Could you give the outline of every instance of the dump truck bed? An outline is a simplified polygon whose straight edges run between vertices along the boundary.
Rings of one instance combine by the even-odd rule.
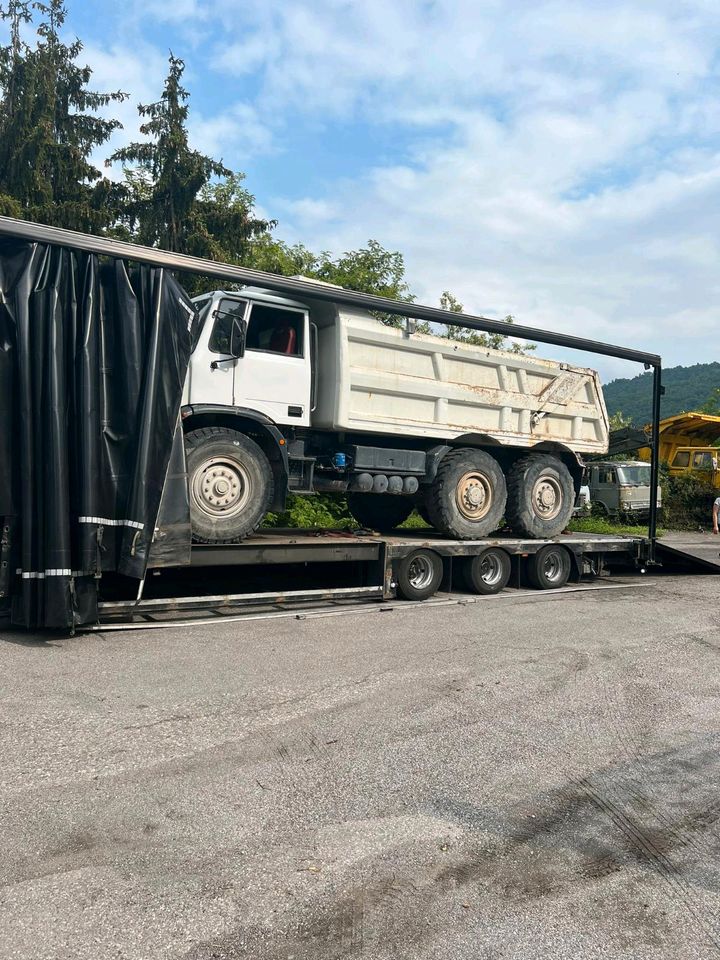
[[[404,330],[386,326],[364,311],[338,308],[334,322],[321,327],[319,334],[318,402],[312,417],[312,426],[329,430],[413,435],[422,437],[455,438],[473,433],[498,444],[531,447],[544,442],[559,442],[580,453],[603,453],[608,447],[608,419],[598,375],[594,370],[571,366],[534,356],[494,350],[431,335],[407,334]]]

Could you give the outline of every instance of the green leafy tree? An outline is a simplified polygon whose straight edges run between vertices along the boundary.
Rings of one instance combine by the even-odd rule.
[[[325,282],[333,283],[345,288],[397,300],[411,302],[415,299],[406,281],[404,259],[401,253],[387,250],[378,242],[371,239],[364,248],[343,253],[340,257],[333,259],[325,252],[320,254],[312,275]],[[397,315],[378,312],[373,314],[384,323],[391,326],[403,326],[406,318]]]
[[[301,244],[290,246],[266,233],[250,244],[248,255],[248,266],[287,276],[302,276],[341,286],[346,289],[409,302],[414,300],[406,280],[404,260],[399,252],[388,251],[377,241],[369,240],[366,247],[344,253],[335,259],[327,252],[316,254]],[[377,313],[377,317],[389,325],[399,326],[405,323],[404,317]]]
[[[627,428],[632,426],[632,420],[629,416],[625,416],[622,411],[618,410],[609,417],[609,427],[611,431]]]
[[[471,330],[457,325],[449,324],[445,332],[440,334],[449,339],[492,349],[508,351],[517,354],[524,354],[537,348],[534,344],[521,344],[515,341],[508,342],[509,335]],[[448,291],[444,291],[440,298],[440,305],[442,309],[455,314],[461,314],[465,311],[463,305]],[[505,323],[512,324],[515,318],[511,315],[504,317]]]
[[[117,212],[118,188],[103,176],[90,160],[93,151],[105,142],[120,125],[118,121],[97,116],[94,112],[127,97],[123,92],[97,93],[88,88],[92,73],[89,67],[76,63],[84,47],[78,38],[68,45],[60,39],[60,31],[66,20],[66,9],[61,0],[33,1],[10,0],[0,6],[0,18],[10,23],[10,42],[0,50],[0,207],[5,213],[68,228],[99,231],[112,222]],[[22,38],[25,30],[36,32],[35,46],[31,46]]]
[[[252,240],[249,245],[247,252],[246,265],[256,269],[284,276],[296,276],[315,277],[319,262],[319,256],[302,244],[289,245],[273,236],[268,232]]]
[[[376,240],[369,240],[366,247],[354,251],[346,252],[336,259],[332,259],[327,253],[321,253],[313,274],[319,279],[351,289],[393,299],[412,302],[415,298],[410,292],[405,276],[405,266],[402,254],[385,250]]]
[[[252,241],[268,233],[275,223],[253,216],[254,198],[243,186],[244,175],[231,171],[220,162],[190,147],[187,128],[189,94],[182,84],[184,62],[170,54],[168,73],[160,101],[138,107],[140,115],[147,119],[139,129],[149,140],[132,143],[114,153],[108,162],[122,163],[125,170],[126,201],[120,227],[143,244],[223,262],[242,263],[250,260]],[[195,292],[199,282],[195,278],[183,277],[184,284]]]

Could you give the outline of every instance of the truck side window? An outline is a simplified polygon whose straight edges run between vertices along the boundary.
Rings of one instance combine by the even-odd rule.
[[[256,350],[297,357],[303,355],[303,341],[304,315],[301,311],[291,310],[259,303],[253,303],[246,342],[246,350]]]
[[[677,467],[683,468],[689,466],[690,459],[690,455],[689,451],[678,451],[675,455],[672,466]]]
[[[693,468],[697,470],[713,470],[713,457],[709,452],[705,451],[706,452],[699,452],[694,454],[693,461]]]
[[[244,318],[247,302],[236,300],[222,300],[218,307],[212,332],[207,346],[210,352],[226,355],[230,355],[230,343],[233,324],[237,318]]]

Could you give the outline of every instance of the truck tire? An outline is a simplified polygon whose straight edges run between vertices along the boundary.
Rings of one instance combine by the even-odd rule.
[[[565,585],[569,579],[572,563],[570,555],[566,548],[558,544],[549,544],[527,558],[527,576],[530,584],[537,589],[556,589]]]
[[[268,510],[273,496],[274,480],[270,463],[261,448],[253,440],[241,433],[227,428],[211,427],[198,429],[187,433],[185,441],[192,534],[194,541],[208,543],[229,543],[241,541],[257,529]]]
[[[361,527],[381,531],[387,531],[396,527],[407,519],[413,510],[414,504],[410,498],[394,496],[387,494],[378,494],[350,492],[347,497],[348,506],[352,515]]]
[[[538,539],[550,538],[559,535],[566,527],[572,516],[575,496],[573,479],[566,465],[557,457],[551,454],[538,453],[524,456],[515,462],[508,473],[506,518],[513,531],[518,535]]]
[[[396,580],[398,593],[403,599],[411,601],[420,601],[428,598],[436,593],[442,581],[443,573],[443,562],[441,557],[433,551],[425,549],[420,549],[414,551],[402,559],[398,564],[396,570]]]
[[[426,500],[427,513],[431,523],[439,531],[457,539],[475,539],[482,538],[498,528],[504,515],[507,494],[505,478],[498,462],[487,452],[471,448],[461,448],[447,453],[440,463]]]
[[[478,594],[489,595],[498,593],[507,586],[511,573],[511,558],[505,550],[492,547],[475,556],[465,558],[463,568],[464,577],[468,588]]]

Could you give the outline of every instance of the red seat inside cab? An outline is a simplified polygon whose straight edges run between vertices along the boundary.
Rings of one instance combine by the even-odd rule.
[[[273,333],[270,342],[269,349],[273,352],[289,355],[293,355],[296,353],[297,339],[296,329],[288,324],[277,328]]]

